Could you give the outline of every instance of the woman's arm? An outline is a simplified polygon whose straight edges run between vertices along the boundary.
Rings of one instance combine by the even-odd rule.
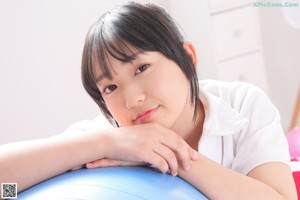
[[[0,183],[6,182],[17,183],[19,192],[31,186],[49,178],[90,162],[105,158],[135,162],[149,163],[163,172],[166,172],[169,168],[173,175],[177,174],[178,167],[189,168],[191,159],[197,159],[198,153],[194,150],[180,137],[175,133],[157,124],[146,124],[122,128],[116,128],[72,134],[62,134],[48,138],[29,141],[17,142],[0,146]]]
[[[78,166],[95,159],[103,158],[107,148],[106,143],[106,135],[95,132],[89,132],[89,133],[70,135],[66,135],[62,134],[48,138],[29,141],[25,141],[7,144],[0,146],[0,182],[12,182],[18,184],[18,192],[19,192],[33,185],[51,177],[62,173],[76,166]]]
[[[268,199],[277,200],[297,200],[297,196],[293,179],[289,166],[285,164],[277,162],[272,162],[258,166],[250,172],[247,176],[240,174],[222,166],[206,157],[200,154],[198,160],[192,162],[191,168],[189,171],[179,170],[179,175],[184,179],[193,185],[206,195],[209,199],[216,200],[233,200],[237,199],[250,200],[264,200]]]

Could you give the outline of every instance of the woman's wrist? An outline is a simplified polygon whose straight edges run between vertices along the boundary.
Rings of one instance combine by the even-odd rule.
[[[109,130],[92,130],[94,131],[89,131],[77,133],[62,134],[51,137],[58,146],[63,148],[62,151],[66,155],[68,162],[71,166],[70,170],[71,169],[75,169],[79,166],[85,165],[86,163],[91,162],[95,160],[101,159],[107,156],[109,151]]]
[[[86,137],[88,137],[84,145],[87,151],[85,154],[86,155],[90,155],[90,157],[85,164],[92,161],[101,159],[109,157],[112,148],[113,148],[111,140],[111,130],[107,129],[102,129],[104,130],[98,130],[91,132],[87,133]]]

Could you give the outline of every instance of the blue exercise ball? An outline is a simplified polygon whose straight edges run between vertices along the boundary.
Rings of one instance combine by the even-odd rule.
[[[162,200],[208,200],[204,195],[191,185],[179,177],[174,177],[168,174],[163,174],[150,167],[106,167],[108,168],[86,169],[82,169],[74,171],[70,171],[42,182],[18,194],[18,200],[42,200],[49,199],[53,200],[58,199],[105,200]]]

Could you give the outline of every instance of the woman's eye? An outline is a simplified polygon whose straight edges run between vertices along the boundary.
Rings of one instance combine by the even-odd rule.
[[[103,93],[108,94],[109,94],[114,91],[117,87],[116,85],[108,85],[110,86],[106,86],[103,90]]]
[[[146,70],[150,65],[151,64],[144,64],[140,66],[139,66],[136,71],[135,74],[138,74]]]

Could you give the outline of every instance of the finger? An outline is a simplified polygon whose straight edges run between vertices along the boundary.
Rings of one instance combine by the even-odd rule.
[[[156,149],[153,149],[153,151],[163,158],[167,163],[170,170],[170,172],[172,176],[176,176],[178,172],[178,162],[175,153],[169,148],[163,145],[159,145]]]
[[[106,167],[113,166],[117,165],[117,163],[110,159],[99,159],[101,160],[97,160],[86,164],[86,168],[92,169],[93,168]]]
[[[154,152],[150,153],[146,153],[148,154],[147,157],[146,162],[153,166],[153,167],[158,169],[159,170],[163,173],[168,173],[166,172],[170,169],[169,168],[167,161],[162,157],[156,153]]]
[[[79,170],[80,169],[84,167],[84,165],[80,165],[82,166],[78,166],[71,169],[71,171]]]
[[[104,167],[121,166],[140,166],[147,165],[146,163],[142,162],[131,162],[118,160],[110,159],[99,159],[101,160],[92,161],[94,162],[87,163],[86,167],[91,169],[92,168]]]
[[[159,131],[165,134],[159,134],[162,136],[161,141],[162,143],[175,152],[179,165],[185,170],[190,170],[191,160],[196,160],[198,157],[198,152],[191,148],[187,143],[181,136],[174,132],[169,129],[166,129],[162,127],[160,127]]]
[[[191,157],[195,155],[193,155],[191,148],[192,149],[180,136],[174,133],[173,132],[172,137],[165,138],[164,141],[162,141],[164,145],[171,149],[175,152],[179,165],[185,170],[189,170],[190,169],[190,165]],[[192,155],[190,155],[191,153],[192,153]]]
[[[189,153],[191,157],[191,159],[195,161],[196,160],[198,159],[199,154],[200,153],[192,148],[189,148]]]

